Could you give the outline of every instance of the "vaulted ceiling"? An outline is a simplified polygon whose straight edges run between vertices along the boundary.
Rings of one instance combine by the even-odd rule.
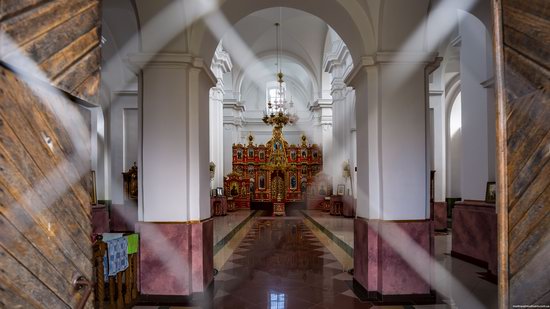
[[[245,17],[235,24],[235,32],[242,41],[238,43],[233,34],[226,35],[222,40],[224,48],[229,51],[232,58],[240,57],[240,54],[232,51],[239,50],[240,43],[244,43],[256,57],[242,61],[232,61],[236,64],[233,70],[233,87],[244,96],[255,87],[259,87],[269,81],[274,80],[277,68],[276,49],[276,30],[275,23],[280,21],[281,27],[282,49],[281,66],[287,82],[297,104],[297,109],[306,110],[308,102],[314,100],[320,89],[323,68],[322,65],[325,41],[329,27],[324,21],[313,15],[299,10],[288,8],[271,8],[258,11]],[[253,98],[254,102],[243,102],[252,110],[260,108],[264,102],[255,102],[260,98]]]

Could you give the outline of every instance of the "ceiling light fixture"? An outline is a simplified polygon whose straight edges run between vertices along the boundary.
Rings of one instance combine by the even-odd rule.
[[[264,123],[275,127],[276,128],[280,129],[288,124],[293,124],[297,122],[298,118],[294,111],[294,104],[291,99],[287,102],[286,93],[286,89],[284,80],[284,76],[282,72],[280,54],[281,54],[280,45],[282,45],[282,39],[280,35],[280,23],[278,22],[274,24],[276,28],[277,64],[277,74],[276,74],[278,86],[275,97],[273,98],[268,95],[268,99],[267,106],[262,119]]]

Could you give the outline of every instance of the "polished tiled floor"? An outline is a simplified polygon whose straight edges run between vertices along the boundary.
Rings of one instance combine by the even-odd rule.
[[[225,216],[214,217],[214,235],[213,240],[214,246],[227,235],[236,227],[249,216],[253,212],[250,210],[237,210],[239,211],[232,212]]]
[[[304,210],[305,213],[348,245],[352,248],[354,247],[354,231],[353,226],[354,222],[353,218],[347,218],[340,216],[332,216],[327,212],[323,212],[319,210]]]
[[[451,235],[435,236],[435,260],[443,267],[434,269],[433,275],[440,292],[436,304],[430,305],[406,305],[392,306],[361,301],[354,293],[351,288],[352,277],[344,271],[342,265],[334,255],[315,235],[320,235],[318,231],[312,232],[304,223],[304,218],[296,212],[294,217],[277,218],[257,216],[250,221],[251,228],[221,268],[215,279],[212,302],[207,304],[197,303],[194,308],[307,308],[424,308],[429,309],[456,308],[496,308],[497,286],[480,277],[483,269],[450,256]],[[337,235],[347,236],[347,242],[353,235],[353,220],[327,216],[322,213],[307,213],[327,226],[327,230]],[[235,213],[235,218],[227,217],[223,220],[218,220],[218,226],[228,225],[236,222],[235,227],[248,216],[244,213]],[[223,231],[214,231],[222,238]],[[158,307],[133,307],[137,308],[160,308]],[[190,307],[169,307],[173,308],[192,308]]]
[[[214,308],[334,308],[338,306],[344,308],[369,307],[359,301],[350,290],[351,276],[342,271],[342,267],[333,255],[321,243],[304,224],[302,217],[285,218],[257,218],[253,227],[241,244],[216,277],[214,301]]]

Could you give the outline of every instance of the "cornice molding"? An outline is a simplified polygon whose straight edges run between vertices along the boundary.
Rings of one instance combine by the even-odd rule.
[[[379,52],[372,56],[362,56],[359,63],[350,74],[346,77],[344,82],[350,86],[353,82],[365,68],[382,64],[397,64],[401,63],[414,64],[416,63],[421,64],[429,64],[434,62],[438,54],[434,52]]]
[[[189,67],[199,69],[204,72],[212,84],[212,87],[216,85],[218,80],[209,67],[207,67],[205,62],[202,58],[193,56],[193,55],[185,53],[136,53],[134,54],[130,54],[126,59],[126,61],[132,71],[137,74],[145,67],[176,68],[187,68]]]
[[[353,62],[349,50],[343,41],[339,41],[337,45],[335,50],[327,55],[323,61],[323,65],[324,71],[333,74],[337,73],[334,71],[339,67],[345,69],[340,72],[341,76],[337,76],[342,79],[346,76],[353,70]],[[346,59],[350,60],[348,66]]]

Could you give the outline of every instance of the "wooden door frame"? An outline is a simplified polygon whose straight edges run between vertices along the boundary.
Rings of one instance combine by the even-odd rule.
[[[497,168],[496,172],[498,196],[496,201],[497,219],[498,241],[498,304],[499,308],[504,309],[509,308],[509,290],[508,271],[509,267],[508,254],[508,211],[507,161],[506,102],[505,96],[504,73],[504,60],[502,22],[502,4],[501,0],[492,0],[493,40],[495,75],[496,131],[496,152]]]

